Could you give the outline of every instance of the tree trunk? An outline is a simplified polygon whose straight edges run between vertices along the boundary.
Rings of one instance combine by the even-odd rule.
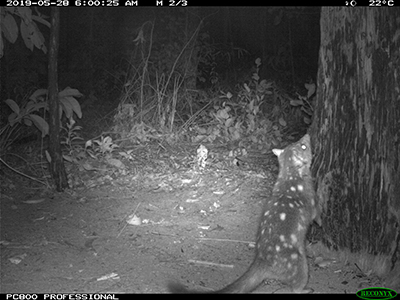
[[[51,32],[50,36],[49,59],[48,73],[49,79],[48,99],[49,103],[49,124],[50,122],[49,131],[49,153],[51,158],[50,165],[50,171],[57,191],[62,191],[68,187],[68,182],[61,152],[60,141],[60,124],[59,107],[60,107],[58,95],[58,73],[57,62],[58,58],[59,22],[59,8],[55,7],[51,7]]]
[[[367,270],[373,270],[379,275],[386,275],[391,271],[392,286],[400,285],[400,111],[400,10],[396,7],[375,9],[367,8],[333,8],[323,7],[321,13],[321,43],[319,63],[317,100],[312,128],[314,155],[313,169],[322,217],[322,237],[325,244],[333,249],[355,253],[358,260],[358,266]]]

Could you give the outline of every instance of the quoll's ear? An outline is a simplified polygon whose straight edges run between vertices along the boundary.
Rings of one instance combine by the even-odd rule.
[[[282,149],[272,149],[273,152],[278,158],[284,150]]]
[[[307,134],[303,136],[300,141],[305,144],[310,145],[310,143],[311,143],[309,134]]]

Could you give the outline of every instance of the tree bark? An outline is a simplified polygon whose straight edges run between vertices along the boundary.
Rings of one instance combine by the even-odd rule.
[[[49,57],[48,74],[49,78],[48,80],[49,86],[48,90],[49,112],[49,152],[51,160],[50,161],[50,171],[57,191],[61,192],[68,187],[67,177],[63,161],[60,144],[60,122],[59,109],[60,105],[58,95],[58,64],[59,28],[59,8],[55,7],[51,7],[51,29],[50,38]]]
[[[375,270],[380,275],[396,272],[400,286],[400,114],[400,10],[396,7],[375,9],[367,8],[333,8],[323,7],[321,13],[321,44],[319,61],[317,101],[311,133],[314,138],[314,156],[313,169],[322,217],[322,237],[325,244],[337,250],[349,250],[356,253],[365,253],[381,260],[381,270]]]

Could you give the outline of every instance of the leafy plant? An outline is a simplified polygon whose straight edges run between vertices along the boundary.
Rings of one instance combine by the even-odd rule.
[[[68,150],[69,155],[71,155],[78,150],[79,151],[83,148],[76,143],[79,141],[84,139],[80,137],[79,132],[82,128],[81,126],[75,125],[76,121],[71,117],[67,123],[66,122],[66,127],[62,127],[62,129],[64,133],[63,137],[61,139],[61,144],[65,146]]]
[[[50,23],[45,20],[45,17],[39,14],[35,15],[33,14],[31,9],[27,7],[0,7],[0,25],[1,30],[0,39],[0,59],[3,55],[3,50],[4,44],[2,36],[4,36],[9,42],[14,43],[18,37],[18,26],[14,16],[21,18],[20,27],[21,35],[27,48],[33,51],[34,47],[41,49],[44,53],[48,53],[43,35],[37,26],[35,22],[43,24],[50,28]]]
[[[304,123],[309,124],[311,124],[311,121],[314,110],[313,108],[313,104],[315,100],[316,85],[313,83],[307,84],[306,82],[305,87],[308,92],[307,91],[307,96],[301,96],[301,95],[297,93],[298,97],[298,99],[291,99],[290,103],[291,105],[296,107],[300,106],[302,113],[303,111],[306,115],[303,119]]]
[[[229,45],[213,44],[208,33],[203,32],[199,36],[197,43],[199,62],[197,73],[197,80],[206,86],[210,86],[214,88],[218,87],[222,83],[224,76],[222,69],[229,73],[231,71],[233,64],[235,69],[238,67],[237,64],[242,58],[248,56],[249,52],[242,48]]]
[[[94,158],[96,158],[100,155],[111,155],[111,154],[115,149],[119,147],[118,145],[113,143],[112,138],[108,136],[104,137],[102,136],[100,140],[88,140],[85,145],[85,149],[87,150],[88,154]],[[92,150],[88,149],[91,148]]]
[[[38,89],[30,96],[26,104],[21,107],[12,99],[5,100],[5,103],[11,108],[12,112],[8,117],[8,123],[4,127],[0,129],[0,149],[5,149],[19,137],[15,134],[20,128],[16,125],[29,126],[35,125],[36,128],[41,131],[42,137],[45,137],[49,131],[49,126],[44,117],[48,108],[48,104],[46,100],[47,96],[47,89]],[[83,117],[79,103],[75,98],[83,95],[78,90],[67,87],[59,93],[60,109],[60,122],[64,112],[67,119],[71,119],[74,113],[80,118]],[[42,116],[39,115],[40,112]]]
[[[261,64],[261,59],[255,59],[255,69],[250,82],[244,84],[239,87],[240,89],[236,96],[229,92],[223,92],[219,99],[224,100],[219,104],[213,106],[213,110],[208,114],[213,126],[206,128],[198,126],[194,128],[198,135],[192,139],[195,142],[203,140],[213,141],[217,138],[221,138],[225,140],[232,141],[238,140],[246,136],[255,132],[268,132],[271,128],[271,122],[266,122],[264,117],[261,113],[261,106],[266,100],[265,96],[272,95],[275,89],[273,81],[261,80],[259,76],[259,72]],[[260,131],[260,127],[269,127]],[[209,124],[210,120],[203,120]]]

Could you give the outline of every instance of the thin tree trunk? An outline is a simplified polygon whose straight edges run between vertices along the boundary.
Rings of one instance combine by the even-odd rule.
[[[66,173],[61,152],[60,141],[60,121],[59,110],[58,87],[58,67],[57,59],[58,61],[59,19],[60,19],[59,8],[55,7],[51,7],[51,28],[49,54],[49,63],[48,67],[49,85],[48,93],[49,109],[49,153],[51,158],[50,165],[50,171],[57,191],[62,191],[69,186],[68,185]]]

